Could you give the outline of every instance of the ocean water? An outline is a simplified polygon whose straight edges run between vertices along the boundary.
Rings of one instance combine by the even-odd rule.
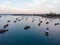
[[[9,26],[4,30],[8,29],[8,31],[4,33],[0,33],[0,45],[60,45],[60,25],[55,25],[55,23],[60,23],[60,18],[49,18],[37,16],[16,16],[6,15],[5,17],[3,14],[1,18],[0,16],[0,30],[3,29],[5,28],[3,28],[5,24],[9,24]],[[50,28],[49,29],[48,35],[46,35],[46,31],[45,33],[46,27]],[[26,26],[30,26],[32,27],[26,30],[23,28]],[[42,22],[39,27],[39,25],[38,25],[41,20]],[[20,22],[18,19],[17,21],[16,18],[20,19]],[[46,22],[49,22],[49,24],[46,24]],[[10,20],[10,22],[6,22],[9,20]],[[16,19],[16,23],[14,23],[14,22]],[[39,22],[39,20],[40,20],[40,21]],[[33,22],[32,23],[32,21],[33,21]]]

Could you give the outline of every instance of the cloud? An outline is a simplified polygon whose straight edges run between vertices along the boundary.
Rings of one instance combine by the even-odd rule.
[[[9,4],[11,2],[9,1],[5,1],[6,4]]]
[[[60,0],[32,0],[32,1],[28,3],[29,2],[25,3],[27,2],[19,2],[18,4],[18,0],[16,4],[15,3],[15,2],[10,1],[12,0],[5,0],[4,2],[0,4],[0,12],[4,12],[17,13],[49,13],[50,11],[51,9],[51,11],[59,13],[60,9]]]

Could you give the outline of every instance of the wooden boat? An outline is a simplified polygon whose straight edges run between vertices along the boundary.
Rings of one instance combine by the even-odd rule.
[[[49,34],[49,30],[50,29],[46,28],[45,33],[46,36],[50,35]]]
[[[4,33],[5,32],[9,30],[7,30],[2,29],[1,28],[0,33]]]
[[[3,26],[5,27],[4,28],[8,27],[10,25],[7,24]]]
[[[25,26],[24,29],[26,29],[26,30],[30,28],[30,26]]]

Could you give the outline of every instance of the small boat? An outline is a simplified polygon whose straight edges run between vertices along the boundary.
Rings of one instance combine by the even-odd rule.
[[[15,19],[18,20],[18,18]]]
[[[17,20],[20,21],[20,19]]]
[[[3,26],[5,27],[4,28],[8,27],[10,25],[7,24]]]
[[[55,27],[57,25],[59,25],[59,23],[55,23]]]
[[[36,20],[32,18],[32,22],[34,22]]]
[[[49,24],[49,22],[46,22],[46,24]]]
[[[45,32],[49,32],[46,28]]]
[[[13,22],[16,23],[16,21]]]
[[[41,24],[43,21],[40,21]]]
[[[42,25],[40,24],[39,22],[38,26]]]
[[[9,30],[7,30],[2,29],[1,28],[0,33],[4,33],[5,32]]]
[[[32,27],[28,26],[25,26],[24,29],[26,29],[26,30]]]
[[[10,20],[6,21],[9,22],[10,22]]]
[[[46,36],[50,35],[49,34],[49,30],[50,29],[46,28],[45,33]]]

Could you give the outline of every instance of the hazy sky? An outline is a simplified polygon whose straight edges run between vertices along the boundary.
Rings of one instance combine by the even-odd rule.
[[[0,0],[0,13],[49,13],[51,9],[52,12],[60,13],[60,0]]]

